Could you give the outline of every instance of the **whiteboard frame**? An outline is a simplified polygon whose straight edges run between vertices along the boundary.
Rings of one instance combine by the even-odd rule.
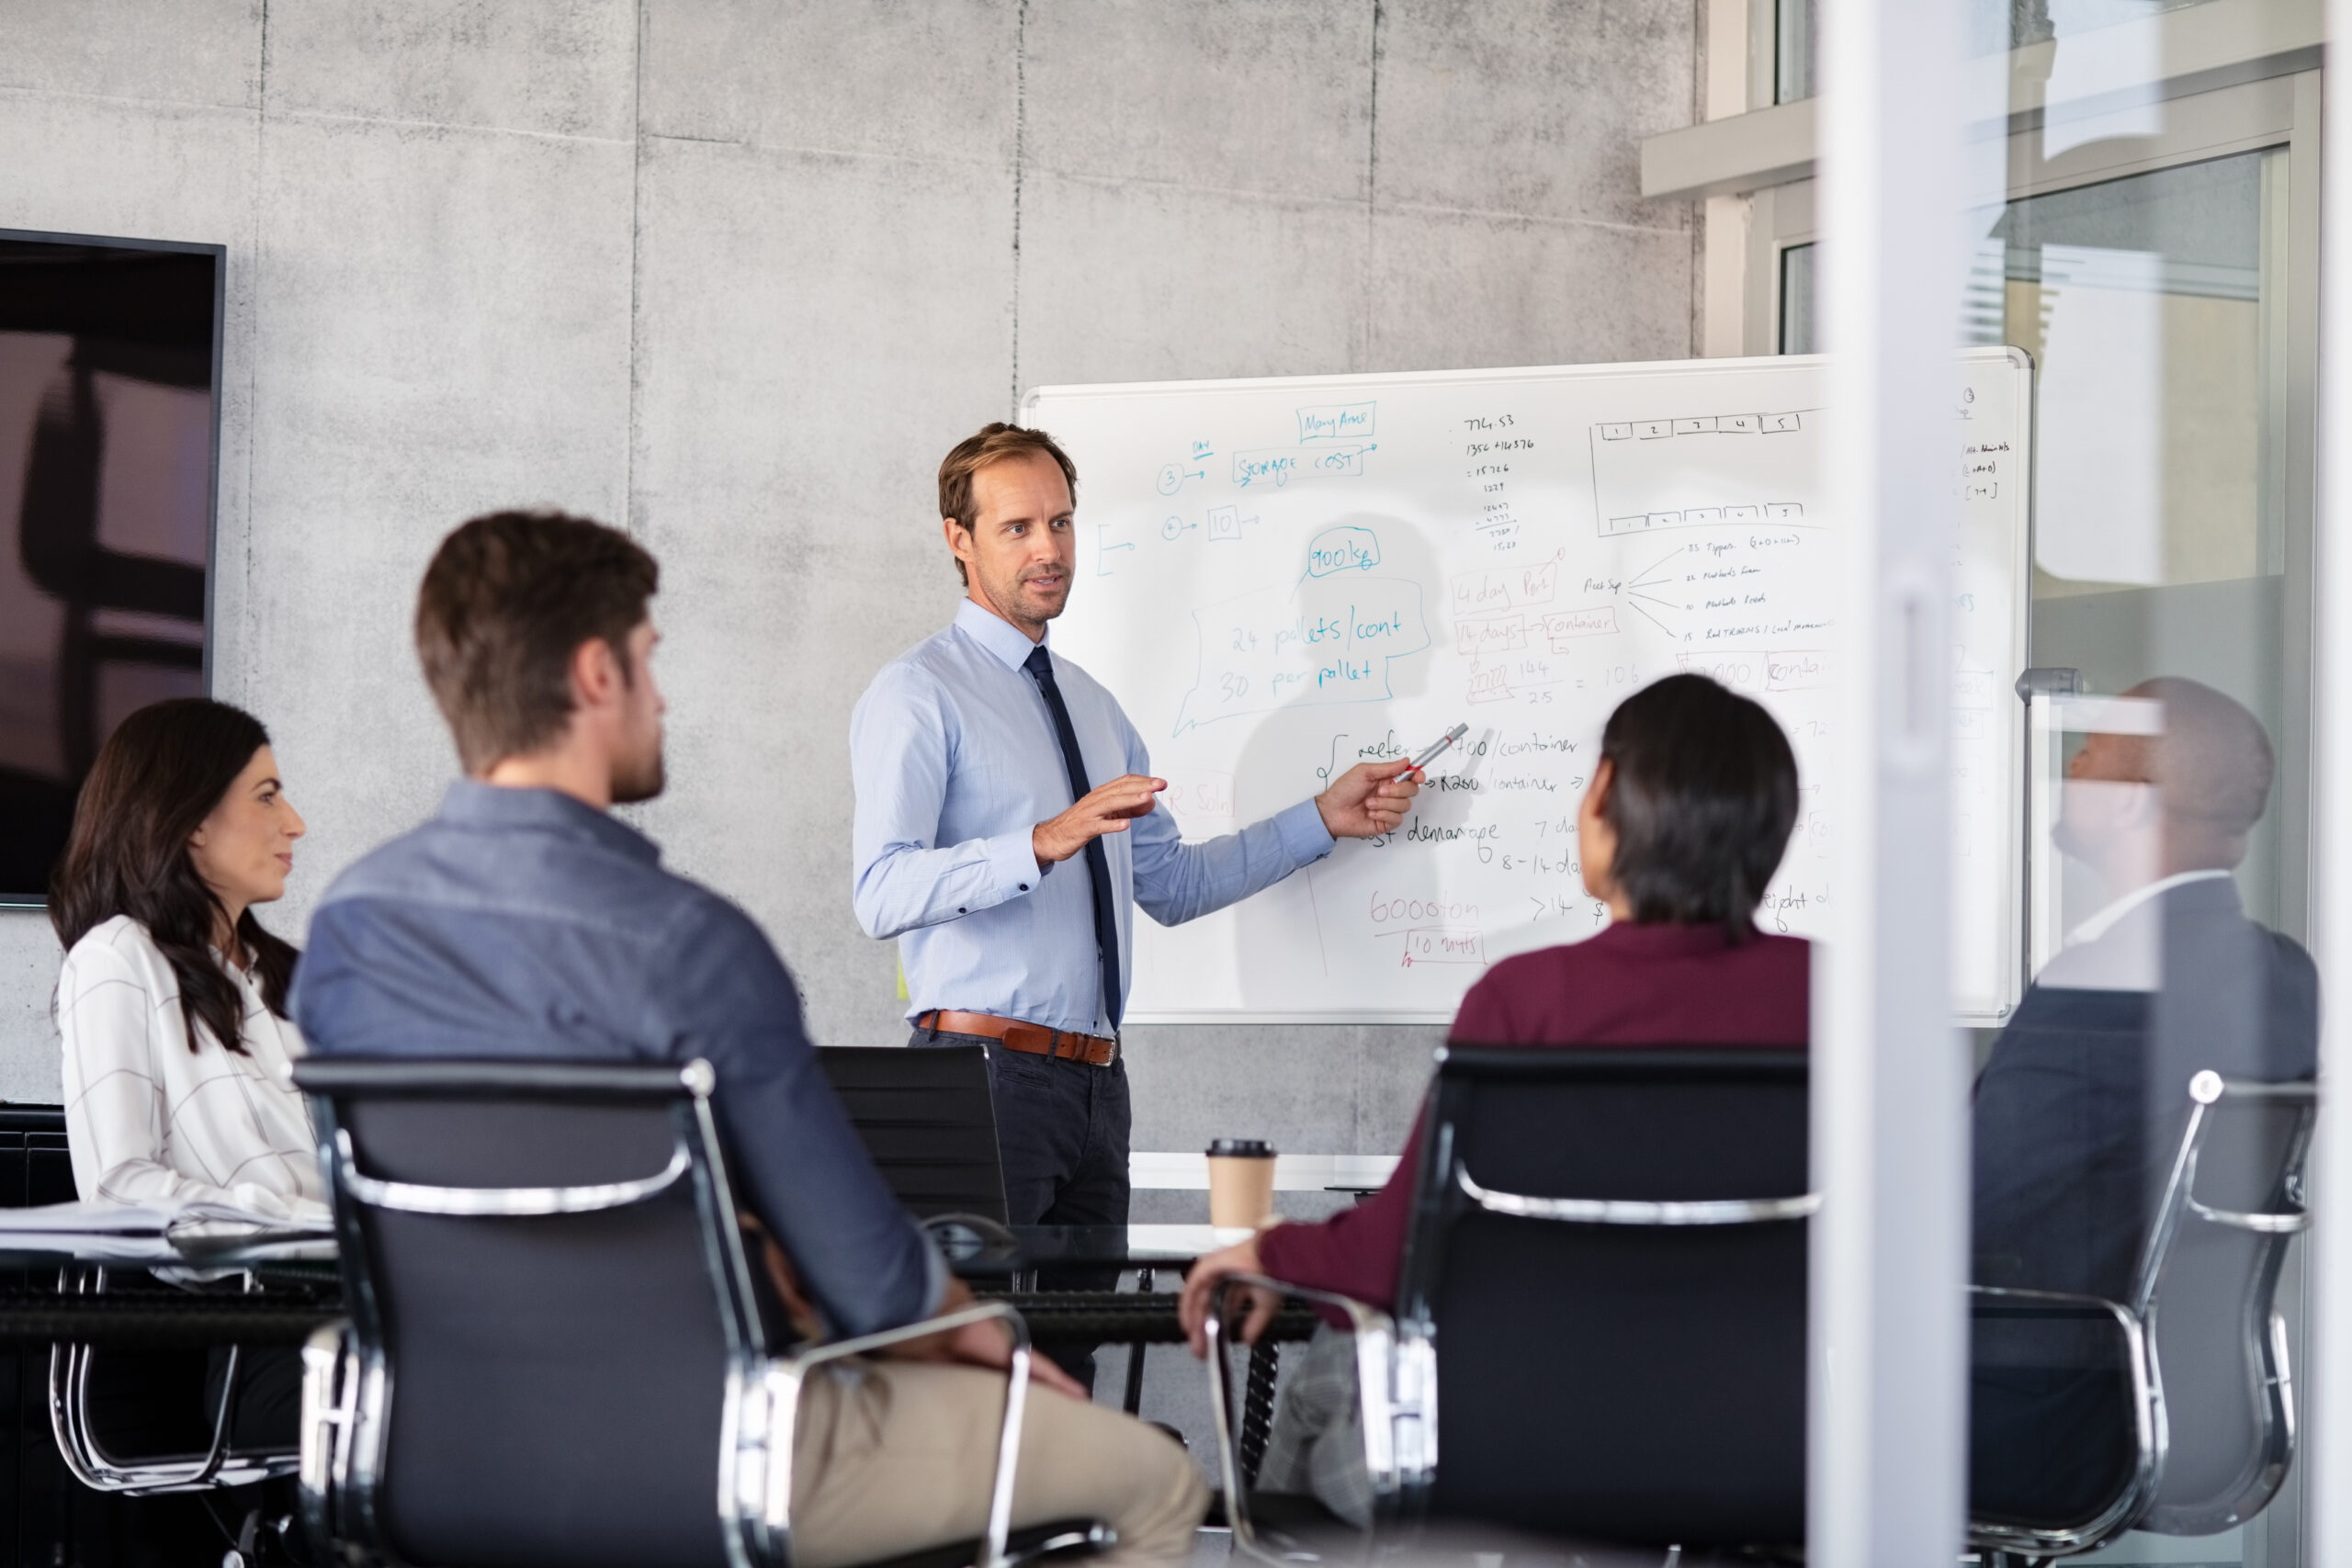
[[[1230,392],[1512,383],[1558,378],[1565,371],[1593,379],[1711,373],[1745,367],[1783,368],[1828,366],[1827,355],[1770,355],[1621,362],[1589,366],[1533,366],[1427,371],[1046,385],[1031,389],[1022,399],[1019,416],[1023,426],[1038,426],[1040,408],[1059,398],[1109,399]],[[2012,344],[1963,348],[1956,357],[1961,364],[2005,362],[2018,380],[2016,407],[2026,454],[2024,494],[2012,517],[2007,550],[2014,591],[2010,682],[2031,664],[2031,550],[2038,458],[2037,374],[2030,354]],[[2007,945],[2007,1002],[1984,1012],[1954,1012],[1956,1027],[1998,1028],[2013,1014],[2025,988],[2029,942],[2030,860],[2033,850],[2027,838],[2027,715],[2021,700],[2003,709],[2016,771],[2007,795],[2012,940]],[[1251,1010],[1186,1011],[1158,1010],[1127,1012],[1125,1025],[1306,1024],[1424,1026],[1451,1024],[1458,1010],[1388,1010],[1331,1008],[1308,1010]]]

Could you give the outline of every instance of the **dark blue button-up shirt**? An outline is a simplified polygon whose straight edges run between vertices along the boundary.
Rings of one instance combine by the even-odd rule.
[[[312,1052],[325,1056],[708,1060],[739,1187],[789,1254],[836,1332],[850,1336],[913,1322],[935,1307],[944,1288],[944,1265],[877,1174],[822,1073],[804,1032],[799,995],[774,948],[744,912],[714,893],[662,869],[657,845],[613,818],[558,791],[506,788],[456,782],[435,819],[377,850],[338,876],[314,917],[293,996],[294,1014]]]

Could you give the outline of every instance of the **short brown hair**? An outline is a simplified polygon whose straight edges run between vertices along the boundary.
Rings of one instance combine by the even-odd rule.
[[[419,593],[414,631],[425,678],[455,739],[463,768],[477,775],[503,759],[537,750],[560,736],[573,708],[569,662],[581,643],[599,637],[614,649],[627,676],[630,671],[627,638],[647,616],[647,603],[658,588],[658,564],[626,534],[590,520],[554,512],[503,512],[472,518],[445,538],[427,569]]]
[[[1038,453],[1050,457],[1062,470],[1074,503],[1078,483],[1074,463],[1047,433],[1000,422],[992,422],[952,448],[940,466],[938,477],[940,515],[969,532],[978,520],[972,479],[983,468],[1006,458]],[[969,581],[961,559],[956,560],[959,575]]]

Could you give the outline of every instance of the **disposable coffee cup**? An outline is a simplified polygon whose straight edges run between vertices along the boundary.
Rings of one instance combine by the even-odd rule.
[[[1223,1230],[1251,1230],[1273,1220],[1272,1198],[1276,1152],[1266,1141],[1252,1139],[1217,1139],[1206,1150],[1209,1181],[1211,1226]]]

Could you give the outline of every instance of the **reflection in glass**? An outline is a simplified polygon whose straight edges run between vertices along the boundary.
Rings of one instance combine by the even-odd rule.
[[[203,693],[207,566],[212,497],[215,258],[208,254],[0,239],[0,898],[39,898],[68,831],[75,792],[97,749],[125,714],[159,699]]]
[[[2050,784],[2029,795],[2035,887],[2032,986],[1984,1058],[1974,1109],[1971,1510],[1977,1535],[2029,1555],[2081,1550],[2131,1530],[2095,1561],[2278,1564],[2297,1561],[2290,1382],[2301,1312],[2297,1252],[2316,1057],[2317,974],[2301,944],[2304,795],[2291,770],[2306,754],[2294,542],[2286,466],[2289,152],[2282,147],[2195,161],[2015,198],[1986,216],[1970,260],[1963,338],[2024,348],[2037,365],[2031,640]],[[2018,43],[2057,38],[2049,81],[2136,36],[2095,30],[2165,6],[2052,3],[2007,17]],[[2087,130],[2138,147],[2164,127],[2154,99],[2132,114],[2024,132],[2051,159]]]
[[[1972,1509],[1976,1520],[2096,1539],[2123,1522],[2167,1534],[2208,1535],[2233,1528],[2271,1502],[2291,1456],[2291,1426],[2282,1389],[2287,1347],[2274,1318],[2285,1252],[2300,1213],[2311,1108],[2306,1095],[2268,1086],[2309,1085],[2316,1069],[2317,973],[2300,944],[2248,919],[2234,878],[2272,790],[2276,755],[2263,727],[2244,705],[2200,682],[2159,677],[2114,698],[2069,705],[2084,733],[2069,761],[2048,847],[2082,867],[2105,901],[2072,929],[1994,1046],[1978,1084],[1974,1118],[1974,1280],[1981,1289],[1972,1347]]]
[[[1982,56],[2079,36],[2199,4],[2207,0],[1969,0],[1963,17],[1968,54]],[[1818,24],[1815,0],[1778,0],[1775,19],[1775,103],[1785,104],[1815,96],[1817,92]]]

